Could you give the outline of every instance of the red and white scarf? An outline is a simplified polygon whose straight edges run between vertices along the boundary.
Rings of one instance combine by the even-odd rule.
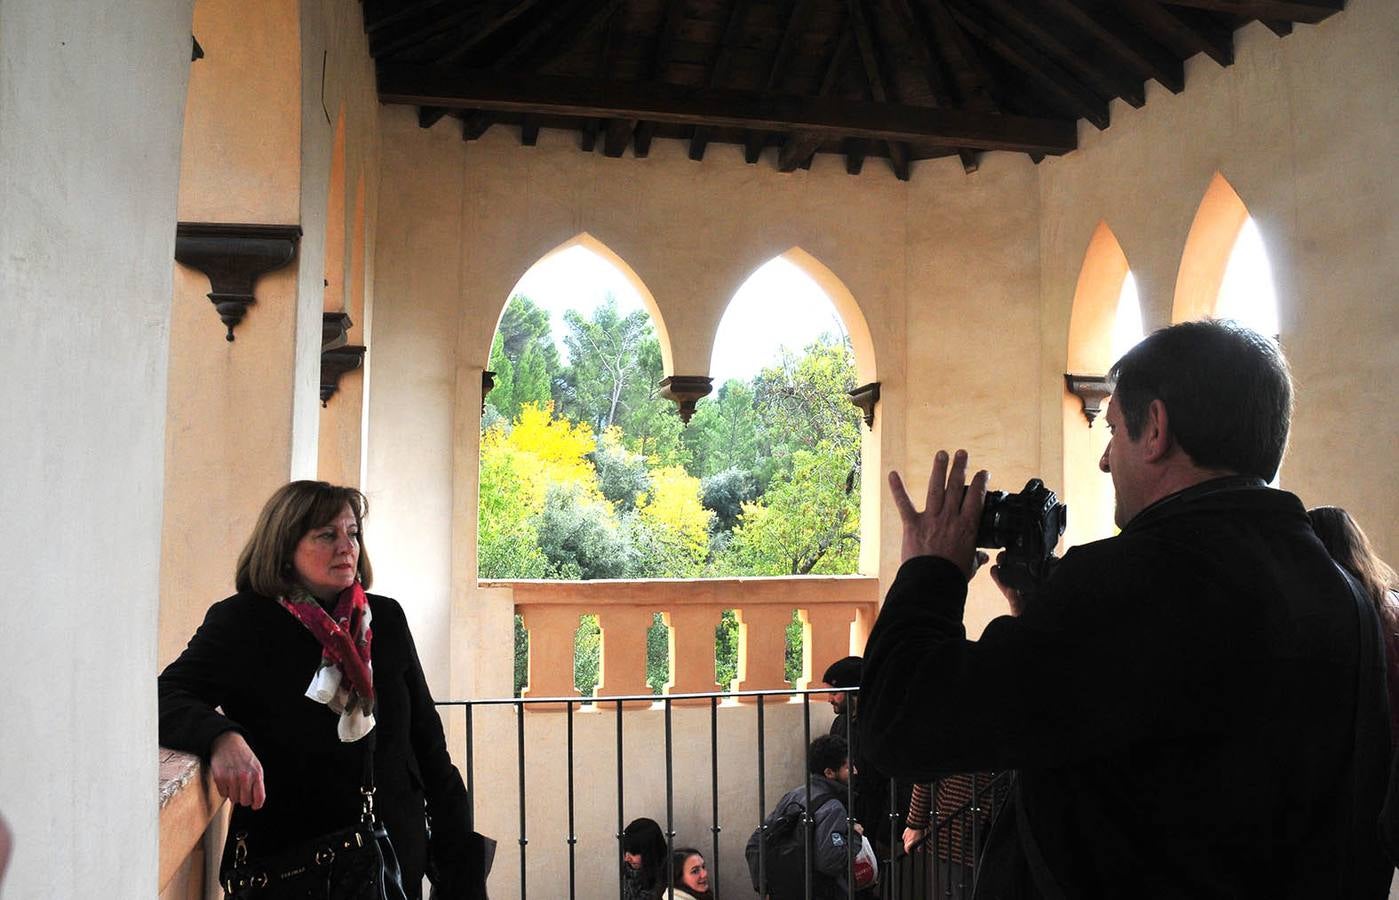
[[[278,598],[278,602],[309,630],[322,647],[321,663],[307,688],[306,696],[340,714],[337,732],[341,742],[356,742],[374,727],[374,698],[371,657],[371,615],[362,586],[357,582],[339,594],[332,616],[306,591],[299,589],[291,596]]]

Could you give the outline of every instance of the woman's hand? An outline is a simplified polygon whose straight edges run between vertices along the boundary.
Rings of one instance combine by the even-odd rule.
[[[902,837],[903,846],[906,854],[911,853],[915,844],[926,834],[926,829],[905,828]]]
[[[254,811],[263,807],[266,797],[262,765],[240,733],[230,730],[219,735],[214,741],[211,755],[210,768],[215,784],[223,795],[236,805],[250,806]]]

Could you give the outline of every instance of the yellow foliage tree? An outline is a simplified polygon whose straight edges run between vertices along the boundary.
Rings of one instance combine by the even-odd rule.
[[[702,505],[700,479],[690,475],[680,466],[667,466],[652,471],[651,490],[638,507],[638,512],[661,547],[664,560],[665,575],[694,577],[702,567],[707,554],[709,528],[713,513]]]
[[[542,509],[549,485],[578,486],[590,495],[597,492],[595,469],[586,457],[595,447],[592,427],[586,422],[574,424],[565,419],[554,419],[552,401],[544,404],[526,403],[521,408],[519,417],[508,431],[500,424],[490,427],[482,439],[482,459],[498,454],[510,457],[510,466],[522,485],[527,504],[534,510]]]

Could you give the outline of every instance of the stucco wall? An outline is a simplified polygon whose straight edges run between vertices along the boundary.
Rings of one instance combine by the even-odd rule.
[[[0,633],[0,727],[0,809],[15,831],[14,854],[4,888],[6,897],[154,897],[157,871],[155,662],[167,352],[181,121],[190,53],[190,0],[121,1],[7,0],[0,6],[0,200],[0,428],[0,583],[4,583]]]
[[[343,108],[346,122],[346,182],[367,170],[377,172],[377,99],[357,5],[347,0],[281,0],[252,7],[228,0],[199,0],[192,26],[206,53],[192,68],[184,127],[179,206],[180,219],[232,223],[298,224],[303,232],[295,258],[287,266],[260,278],[254,287],[255,301],[229,343],[207,295],[210,282],[200,271],[176,265],[170,346],[169,423],[166,440],[166,496],[162,553],[159,665],[170,662],[183,648],[210,604],[232,592],[234,563],[266,498],[288,479],[317,477],[320,423],[319,369],[331,155],[336,117]],[[377,178],[367,178],[365,206],[372,209]],[[368,215],[360,237],[367,242],[374,223]],[[362,343],[364,325],[357,322],[351,340]],[[357,416],[344,427],[358,435],[362,423]],[[356,196],[354,181],[342,188],[346,197]],[[356,232],[347,222],[340,239]]]
[[[535,148],[520,148],[515,129],[497,127],[477,142],[462,142],[451,120],[420,130],[412,109],[385,107],[381,115],[385,155],[376,284],[376,340],[367,483],[375,502],[376,569],[409,610],[434,685],[448,685],[447,592],[458,617],[487,601],[474,590],[474,543],[479,380],[499,314],[516,280],[547,252],[585,232],[622,258],[650,291],[669,337],[675,375],[706,374],[716,328],[733,293],[755,268],[795,246],[820,262],[849,290],[866,320],[873,348],[873,376],[883,383],[878,437],[883,469],[909,467],[910,484],[921,491],[934,445],[963,442],[1011,488],[1038,467],[1036,399],[1020,387],[1038,371],[1038,199],[1035,169],[1025,158],[992,153],[971,179],[951,160],[923,163],[911,184],[900,183],[875,159],[858,178],[846,174],[840,159],[819,157],[811,171],[783,175],[769,165],[745,166],[736,147],[715,146],[700,164],[689,160],[681,142],[658,141],[645,161],[580,154],[569,134],[545,130]],[[881,549],[870,566],[887,580],[897,568],[897,516],[887,505],[866,536]],[[999,609],[999,602],[978,590],[972,618],[982,622]],[[882,472],[870,471],[864,489],[873,496],[884,490]],[[461,653],[493,652],[478,645]]]
[[[1393,287],[1399,280],[1399,188],[1382,161],[1399,157],[1399,65],[1399,7],[1388,0],[1351,0],[1343,13],[1280,40],[1263,26],[1251,25],[1236,34],[1236,62],[1227,70],[1200,56],[1187,63],[1184,94],[1174,96],[1152,83],[1143,110],[1114,103],[1112,127],[1102,133],[1081,126],[1079,151],[1041,164],[1043,280],[1042,441],[1046,471],[1061,472],[1061,408],[1070,314],[1078,273],[1095,226],[1104,218],[1119,240],[1138,283],[1146,328],[1169,324],[1182,253],[1198,206],[1215,172],[1222,173],[1244,201],[1263,234],[1278,293],[1282,345],[1290,360],[1297,387],[1297,411],[1281,484],[1309,505],[1336,504],[1350,508],[1389,560],[1399,557],[1399,472],[1390,463],[1399,430],[1390,384],[1399,355],[1399,321]]]

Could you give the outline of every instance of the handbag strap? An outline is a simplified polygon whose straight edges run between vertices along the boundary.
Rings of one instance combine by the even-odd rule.
[[[374,799],[376,790],[374,779],[374,757],[377,740],[377,725],[363,738],[364,744],[362,779],[360,790],[362,798],[362,814],[361,821],[366,826],[371,827],[375,824]]]

